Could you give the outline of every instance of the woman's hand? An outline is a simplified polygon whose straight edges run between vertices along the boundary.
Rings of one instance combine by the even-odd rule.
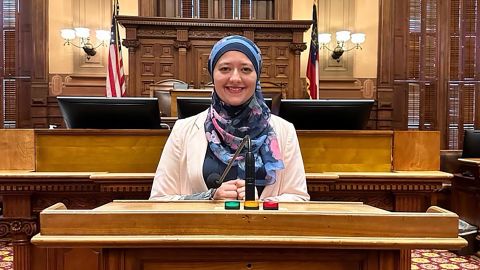
[[[245,180],[239,179],[235,179],[237,180],[232,180],[227,182],[223,182],[222,184],[216,191],[213,198],[215,200],[244,200],[245,198]],[[255,191],[255,199],[258,200],[258,193],[256,188]]]
[[[238,195],[237,191],[237,187],[236,182],[239,180],[231,180],[233,181],[223,182],[222,184],[216,191],[213,197],[214,200],[237,200]]]
[[[245,196],[245,180],[238,179],[234,181],[236,182],[235,183],[237,188],[237,198],[240,200],[244,200]]]

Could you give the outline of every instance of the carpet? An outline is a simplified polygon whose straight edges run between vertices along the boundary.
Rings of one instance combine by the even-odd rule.
[[[13,270],[13,250],[11,246],[4,243],[0,242],[0,270]]]
[[[452,269],[454,270],[458,269],[463,270],[480,270],[480,258],[473,256],[459,256],[451,252],[444,250],[429,250],[419,249],[417,250],[413,250],[411,255],[412,259],[412,270],[421,270],[425,269],[432,270]]]

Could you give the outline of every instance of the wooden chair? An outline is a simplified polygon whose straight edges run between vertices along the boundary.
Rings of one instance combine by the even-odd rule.
[[[210,82],[206,84],[203,86],[203,89],[214,90],[214,86],[213,82]]]
[[[159,105],[160,113],[161,117],[172,116],[170,115],[171,109],[171,98],[170,91],[173,89],[188,89],[188,83],[175,79],[166,79],[150,85],[150,97],[157,97]]]
[[[281,99],[285,99],[286,98],[286,94],[287,84],[282,82],[283,83],[261,82],[261,86],[263,95],[266,98],[272,98],[272,106],[271,110],[273,114],[277,114],[278,116]]]

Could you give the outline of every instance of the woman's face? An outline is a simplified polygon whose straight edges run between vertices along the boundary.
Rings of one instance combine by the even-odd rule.
[[[253,65],[246,55],[238,51],[228,51],[221,56],[214,67],[213,76],[216,93],[222,101],[229,105],[236,106],[243,104],[253,95],[256,87],[257,75]]]

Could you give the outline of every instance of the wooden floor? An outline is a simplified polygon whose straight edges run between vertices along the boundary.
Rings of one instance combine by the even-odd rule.
[[[476,270],[480,270],[480,258],[473,256],[458,256],[451,252],[443,250],[412,250],[412,270],[425,269],[457,269]],[[0,270],[13,270],[13,252],[11,246],[8,246],[3,243],[0,243]]]

